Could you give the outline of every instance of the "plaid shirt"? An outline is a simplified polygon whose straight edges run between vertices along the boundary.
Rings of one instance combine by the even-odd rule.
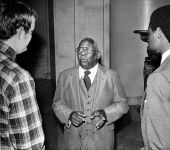
[[[0,42],[0,150],[19,150],[23,149],[28,150],[40,150],[45,149],[44,142],[44,133],[42,127],[42,121],[38,105],[36,100],[34,80],[33,79],[28,72],[21,68],[15,61],[15,57],[16,55],[13,49],[12,49],[4,43]]]

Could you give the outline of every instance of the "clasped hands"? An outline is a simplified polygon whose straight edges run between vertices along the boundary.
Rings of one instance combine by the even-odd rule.
[[[82,125],[85,121],[86,116],[87,117],[83,112],[79,111],[75,111],[71,112],[71,113],[69,117],[69,121],[70,120],[72,125],[76,127],[78,127]],[[95,117],[99,117],[100,119],[98,123],[97,122],[96,127],[99,131],[100,128],[104,126],[107,121],[107,117],[105,112],[104,109],[99,109],[101,110],[96,110],[91,114],[90,119],[94,119]]]

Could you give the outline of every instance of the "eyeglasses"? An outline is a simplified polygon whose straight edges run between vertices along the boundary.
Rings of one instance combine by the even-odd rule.
[[[91,50],[92,49],[91,47],[79,47],[76,51],[78,54],[82,54],[84,52],[86,54],[92,53],[92,51],[95,51],[95,50]],[[91,51],[90,51],[91,50]]]

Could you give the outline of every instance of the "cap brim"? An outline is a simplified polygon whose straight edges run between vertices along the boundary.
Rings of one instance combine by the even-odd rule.
[[[148,30],[134,30],[133,33],[142,34],[148,34]]]
[[[134,30],[133,33],[139,34],[142,41],[147,42],[148,42],[148,37],[149,35],[148,30]]]

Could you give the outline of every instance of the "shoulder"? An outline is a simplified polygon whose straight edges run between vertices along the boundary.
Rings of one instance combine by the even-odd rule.
[[[76,67],[72,67],[64,70],[59,73],[59,77],[66,77],[70,75],[75,74],[78,72],[78,66],[74,66]]]
[[[113,69],[109,68],[105,66],[99,65],[99,70],[105,74],[105,75],[109,75],[116,76],[117,75],[117,71]]]
[[[165,78],[169,81],[170,81],[170,61],[166,62],[166,63],[161,65],[152,75],[151,77],[154,76],[155,77],[156,75],[156,78],[160,78],[160,76],[164,77]]]
[[[168,75],[164,71],[162,72],[155,72],[149,75],[147,82],[147,86],[149,90],[150,88],[152,89],[159,90],[163,92],[165,89],[169,89],[170,85],[170,79]]]
[[[13,83],[14,85],[19,82],[23,82],[25,80],[32,78],[28,72],[22,68],[16,63],[11,61],[6,61],[6,63],[2,62],[4,63],[0,63],[1,78],[2,78],[6,81],[12,85]]]

